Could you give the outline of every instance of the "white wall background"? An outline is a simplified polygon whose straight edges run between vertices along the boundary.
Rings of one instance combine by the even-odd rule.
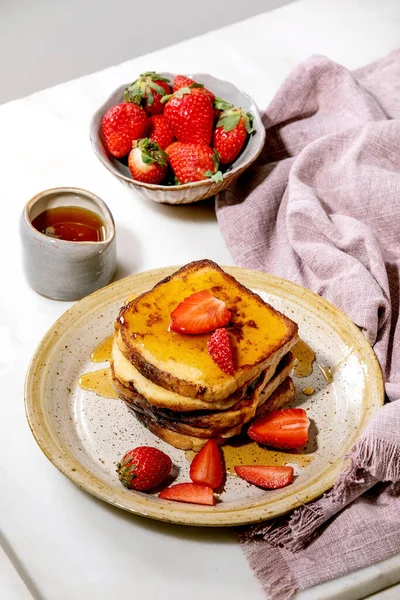
[[[109,66],[260,13],[268,11],[294,0],[100,0],[0,0],[0,104],[44,88]]]

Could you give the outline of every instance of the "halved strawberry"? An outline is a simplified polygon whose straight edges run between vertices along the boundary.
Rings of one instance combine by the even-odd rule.
[[[170,315],[172,321],[170,326],[171,330],[182,333],[189,334],[200,334],[209,332],[228,323],[230,319],[231,315],[224,302],[212,295],[206,290],[202,290],[191,295],[184,299],[175,309]]]
[[[306,411],[300,408],[291,408],[272,411],[265,416],[255,420],[250,426],[248,430],[248,434],[250,438],[262,444],[281,449],[293,449],[302,447],[308,442],[308,431],[310,423]]]
[[[235,466],[235,471],[239,477],[259,487],[267,489],[277,489],[286,486],[292,482],[294,475],[293,467],[289,466],[270,466],[248,465],[244,465],[240,466]]]
[[[212,440],[208,440],[204,447],[200,450],[193,460],[190,467],[190,478],[194,483],[207,485],[213,489],[218,488],[222,483],[224,476],[224,464],[219,446]]]
[[[233,359],[229,336],[226,330],[222,328],[219,328],[212,334],[208,342],[208,352],[213,360],[220,368],[223,371],[229,375],[234,375]]]
[[[178,484],[175,484],[159,493],[158,497],[162,499],[191,503],[206,505],[215,505],[215,500],[212,488],[208,486],[194,483],[182,483]]]

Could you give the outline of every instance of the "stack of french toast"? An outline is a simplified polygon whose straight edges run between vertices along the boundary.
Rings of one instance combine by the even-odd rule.
[[[296,324],[264,301],[211,261],[203,260],[188,264],[121,308],[115,327],[111,366],[112,380],[119,397],[126,402],[140,422],[156,435],[172,445],[183,450],[199,450],[210,438],[221,444],[239,433],[254,418],[281,407],[293,400],[295,392],[290,374],[294,360],[291,349],[298,342],[298,329]],[[230,341],[229,355],[233,368],[226,368],[213,351],[209,341],[214,334],[213,327]],[[223,325],[216,320],[223,314]],[[211,313],[216,305],[216,314]]]

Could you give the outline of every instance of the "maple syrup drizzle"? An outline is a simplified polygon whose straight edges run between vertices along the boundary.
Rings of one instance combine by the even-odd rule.
[[[328,384],[334,383],[333,382],[333,368],[327,366],[319,365],[318,363],[318,366],[324,378]]]
[[[113,335],[110,335],[101,342],[92,352],[90,356],[91,362],[98,363],[109,361],[111,357],[111,353],[113,340]]]
[[[88,209],[76,206],[59,206],[61,207],[50,208],[41,213],[32,220],[32,226],[46,236],[66,241],[83,242],[97,242],[103,240],[105,231],[104,225],[99,216],[94,212]]]
[[[78,385],[84,390],[93,392],[105,398],[118,399],[118,396],[112,385],[109,368],[105,368],[95,371],[82,374],[78,381]]]
[[[246,465],[283,466],[289,463],[298,465],[304,467],[311,463],[314,458],[313,454],[303,454],[299,451],[285,452],[262,447],[258,443],[250,441],[244,441],[239,439],[235,442],[225,444],[221,446],[225,462],[227,472],[236,475],[234,468],[235,466]],[[185,453],[187,460],[191,462],[196,454],[193,450]]]
[[[309,386],[302,389],[302,393],[307,396],[310,396],[314,394],[315,393],[315,389],[311,386]]]
[[[113,399],[117,399],[118,396],[112,385],[110,367],[97,370],[85,373],[80,376],[78,382],[79,387],[84,390],[93,392],[102,397]],[[112,347],[113,336],[111,335],[104,339],[92,352],[90,356],[91,362],[96,363],[106,362],[110,360]]]
[[[293,369],[293,375],[300,378],[310,376],[313,370],[313,364],[315,360],[316,356],[313,350],[303,340],[299,340],[295,346],[291,350],[292,354],[294,355],[295,361]]]

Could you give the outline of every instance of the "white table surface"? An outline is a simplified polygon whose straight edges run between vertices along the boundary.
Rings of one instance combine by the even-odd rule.
[[[0,304],[0,374],[1,379],[0,466],[0,598],[6,600],[124,600],[129,596],[146,600],[176,599],[261,600],[262,594],[231,530],[193,529],[159,523],[126,514],[85,494],[57,471],[36,446],[25,419],[23,400],[24,377],[33,351],[48,327],[70,304],[46,300],[29,289],[21,273],[18,222],[24,203],[42,189],[65,185],[86,188],[105,199],[116,219],[119,257],[118,277],[147,269],[208,257],[222,264],[233,264],[219,231],[211,204],[175,207],[152,204],[136,196],[112,177],[92,154],[88,136],[88,122],[93,111],[115,87],[150,69],[178,72],[208,72],[231,81],[252,95],[262,108],[271,99],[281,81],[296,63],[313,53],[323,53],[353,69],[398,47],[400,39],[400,3],[396,0],[302,0],[294,4],[42,92],[0,107],[1,223],[0,250],[2,273]],[[354,600],[400,581],[400,557],[395,558],[297,595],[299,600],[333,599]],[[399,587],[385,591],[385,600],[400,597]]]

